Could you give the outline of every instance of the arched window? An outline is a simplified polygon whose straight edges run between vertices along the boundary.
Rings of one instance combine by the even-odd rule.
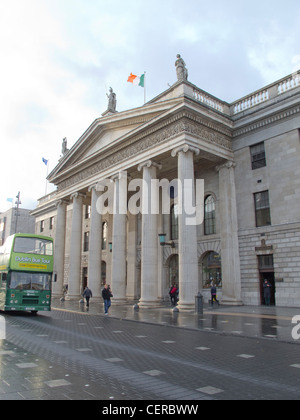
[[[171,206],[171,240],[178,240],[178,206],[179,205],[175,204]]]
[[[107,248],[108,231],[108,223],[105,221],[102,225],[102,250],[106,250]]]
[[[205,202],[205,206],[204,227],[204,234],[207,235],[211,235],[216,233],[216,229],[215,208],[215,201],[214,196],[210,195],[206,197]]]
[[[169,287],[170,287],[177,284],[178,286],[179,282],[179,264],[178,255],[174,255],[170,257],[169,264]]]
[[[103,261],[101,263],[101,286],[104,286],[106,283],[106,263],[107,262]]]
[[[204,257],[202,263],[202,276],[203,288],[210,288],[213,282],[217,287],[222,287],[222,280],[221,259],[221,255],[213,251],[209,251]]]

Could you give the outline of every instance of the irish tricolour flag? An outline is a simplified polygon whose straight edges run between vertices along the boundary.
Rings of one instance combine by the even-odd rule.
[[[133,83],[133,85],[137,85],[143,87],[144,87],[144,84],[145,74],[144,74],[140,76],[134,75],[131,72],[129,77],[127,81],[131,83]]]

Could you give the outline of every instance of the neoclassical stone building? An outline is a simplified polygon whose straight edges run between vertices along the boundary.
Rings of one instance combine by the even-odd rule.
[[[70,150],[66,150],[63,157],[49,176],[49,181],[57,186],[57,191],[40,199],[37,209],[33,213],[36,218],[36,231],[55,237],[55,263],[58,279],[53,288],[55,296],[62,296],[64,285],[68,285],[67,299],[79,299],[85,284],[89,285],[95,297],[100,299],[102,286],[105,281],[111,285],[115,301],[123,302],[137,300],[142,307],[157,306],[168,297],[170,285],[178,282],[180,291],[179,309],[193,309],[195,296],[200,290],[208,300],[211,281],[217,284],[222,302],[226,304],[262,305],[264,301],[262,283],[266,277],[272,285],[272,303],[281,306],[300,306],[300,73],[287,77],[231,104],[216,98],[200,89],[182,77],[170,88],[141,107],[120,112],[110,109],[94,122]],[[154,214],[135,214],[131,211],[102,214],[99,208],[102,180],[111,180],[114,191],[114,206],[116,211],[122,194],[120,184],[125,171],[128,181],[142,179],[149,187],[140,192],[140,206],[151,203],[151,180],[204,180],[204,193],[203,197],[204,219],[200,225],[187,225],[185,210],[178,212],[178,197],[174,189],[170,188],[170,212]],[[160,246],[159,235],[166,233],[165,246]]]

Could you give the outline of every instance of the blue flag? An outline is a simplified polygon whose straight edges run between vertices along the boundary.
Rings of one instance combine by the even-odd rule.
[[[44,158],[42,158],[43,163],[47,166],[48,164],[48,160],[47,160]]]

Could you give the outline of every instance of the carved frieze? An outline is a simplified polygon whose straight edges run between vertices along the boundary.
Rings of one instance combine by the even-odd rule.
[[[112,146],[108,152],[102,154],[97,162],[81,169],[78,173],[67,178],[58,183],[58,187],[59,191],[66,189],[105,170],[140,154],[145,151],[150,150],[156,146],[173,138],[183,133],[187,133],[201,140],[231,151],[231,143],[230,132],[227,127],[223,128],[216,124],[215,126],[210,122],[198,118],[194,116],[190,117],[191,116],[183,112],[175,117],[171,118],[158,126],[145,131],[129,141],[124,140],[123,147],[117,146]]]

